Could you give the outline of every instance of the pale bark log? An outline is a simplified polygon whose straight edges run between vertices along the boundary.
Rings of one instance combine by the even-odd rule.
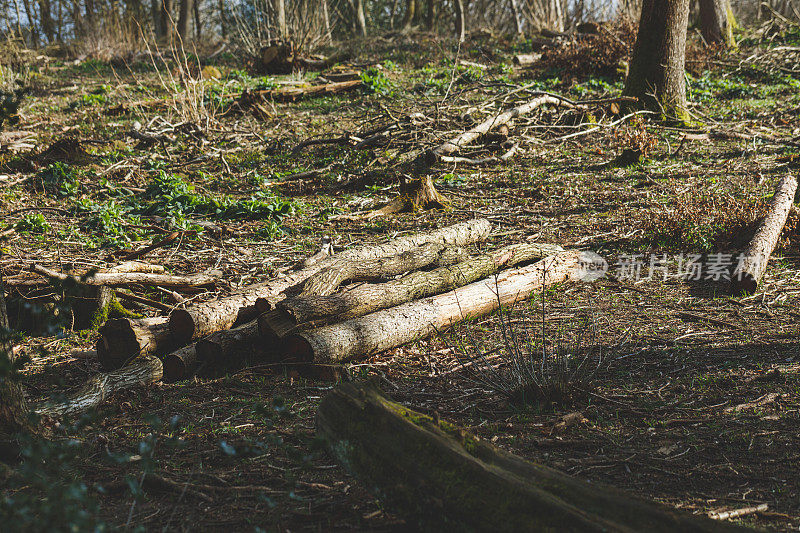
[[[587,252],[566,251],[526,267],[504,271],[499,274],[443,294],[411,302],[336,324],[287,336],[282,342],[281,351],[290,360],[328,363],[366,357],[425,337],[448,328],[458,322],[490,313],[499,307],[527,298],[534,292],[556,283],[581,279],[586,273],[587,263],[597,264],[598,255]]]
[[[303,295],[290,298],[278,304],[278,311],[283,312],[294,326],[301,325],[307,322],[331,317],[339,321],[357,317],[415,300],[445,292],[489,276],[504,268],[543,258],[563,251],[562,247],[555,245],[527,244],[516,244],[468,260],[452,266],[446,266],[427,272],[413,272],[397,280],[379,284],[367,284],[359,285],[352,289],[326,296],[316,295]],[[262,329],[261,334],[268,343],[277,339],[271,339],[268,332]]]
[[[97,406],[109,397],[113,393],[156,382],[162,378],[162,362],[156,357],[142,357],[131,364],[113,372],[102,373],[89,379],[78,391],[67,395],[63,400],[52,400],[41,402],[35,406],[34,410],[37,414],[55,418],[61,416],[78,414]]]
[[[755,292],[767,266],[770,257],[776,246],[793,204],[798,184],[794,177],[787,175],[779,183],[770,204],[768,213],[759,226],[754,236],[742,254],[742,258],[734,272],[731,281],[731,292],[735,294],[747,294]]]
[[[45,277],[62,281],[70,280],[80,284],[100,286],[119,287],[126,287],[140,285],[158,286],[187,289],[196,289],[212,287],[218,282],[216,277],[204,275],[180,276],[139,272],[105,272],[91,273],[84,276],[74,276],[57,272],[38,265],[34,265],[33,271]]]
[[[397,275],[431,266],[443,266],[455,264],[469,257],[465,250],[458,248],[451,248],[439,243],[426,243],[417,248],[405,251],[395,256],[366,261],[356,261],[328,267],[311,277],[305,282],[301,295],[306,296],[317,295],[321,296],[333,294],[339,286],[348,281],[355,280],[373,280],[392,277]]]
[[[187,309],[173,311],[169,320],[170,330],[179,344],[186,344],[192,340],[220,330],[229,329],[234,323],[242,308],[255,305],[257,300],[261,300],[261,311],[268,309],[284,297],[285,292],[294,288],[324,268],[331,266],[340,261],[344,263],[373,259],[395,255],[426,243],[438,243],[454,246],[463,246],[486,239],[491,229],[491,225],[486,219],[476,219],[426,233],[421,233],[397,238],[386,244],[366,246],[350,249],[305,269],[290,273],[273,281],[248,287],[227,297],[199,304]]]
[[[744,527],[699,516],[647,501],[613,488],[580,480],[548,467],[529,462],[492,445],[445,421],[414,411],[387,399],[373,387],[363,384],[346,383],[337,387],[322,400],[316,416],[316,432],[325,442],[331,453],[346,470],[380,498],[385,505],[405,519],[407,529],[427,531],[470,531],[513,532],[522,531],[687,532],[750,531]]]

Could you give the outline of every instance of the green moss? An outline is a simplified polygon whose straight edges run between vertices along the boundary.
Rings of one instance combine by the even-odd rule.
[[[90,325],[90,330],[96,331],[101,326],[110,318],[141,318],[142,315],[133,312],[127,309],[121,304],[117,298],[112,296],[112,297],[107,305],[97,310],[92,317]]]

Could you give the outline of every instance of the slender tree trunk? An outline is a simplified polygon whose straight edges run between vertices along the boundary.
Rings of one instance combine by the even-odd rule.
[[[225,12],[225,5],[224,0],[219,0],[218,4],[218,8],[220,28],[221,35],[223,39],[227,37],[227,26]]]
[[[192,0],[180,0],[179,11],[179,16],[177,26],[177,31],[181,41],[186,41],[189,23],[192,11]]]
[[[522,14],[518,2],[520,0],[510,0],[510,5],[514,19],[515,26],[515,30],[517,35],[522,35],[523,33]]]
[[[193,7],[195,28],[194,29],[195,39],[199,40],[201,37],[202,29],[200,7],[200,0],[195,0],[193,3]]]
[[[407,0],[406,7],[406,11],[402,23],[402,31],[409,31],[412,27],[416,11],[417,5],[416,0]]]
[[[162,37],[169,43],[171,43],[174,30],[174,23],[172,17],[173,0],[162,0],[160,7],[160,23],[162,31]]]
[[[274,8],[276,12],[279,35],[280,38],[284,40],[288,38],[287,32],[286,13],[285,4],[285,0],[275,0],[274,4]]]
[[[52,16],[50,0],[39,0],[41,24],[41,28],[44,35],[50,44],[55,41],[55,31],[54,22]]]
[[[322,5],[323,19],[326,38],[326,42],[329,44],[332,44],[332,36],[330,18],[328,4],[328,0],[320,0]]]
[[[465,40],[465,34],[466,30],[465,23],[465,11],[464,4],[463,0],[453,0],[454,9],[455,13],[455,25],[456,35],[460,43]]]
[[[23,0],[23,3],[28,21],[28,29],[29,29],[31,45],[34,47],[38,46],[38,31],[36,23],[36,20],[30,0]]]
[[[151,0],[151,11],[153,22],[153,29],[156,39],[161,39],[164,35],[164,29],[162,25],[161,8],[161,0]]]
[[[689,0],[644,0],[642,10],[639,29],[628,76],[623,94],[638,98],[641,106],[659,113],[666,119],[684,123],[689,121],[686,105],[685,64],[685,54],[689,7]]]
[[[708,44],[722,44],[728,47],[734,47],[735,43],[733,35],[733,27],[735,24],[735,19],[730,4],[730,0],[699,0],[700,24],[701,30],[703,37]]]
[[[427,31],[433,31],[435,25],[436,11],[436,0],[427,0],[426,26]]]
[[[16,13],[16,22],[18,37],[24,41],[24,35],[22,30],[21,21],[21,15],[20,8],[18,0],[14,0],[15,9]]]
[[[355,12],[354,14],[355,18],[355,26],[358,33],[361,37],[366,37],[367,33],[366,20],[364,10],[364,0],[354,0],[353,4]]]
[[[85,6],[84,4],[85,14],[85,18],[90,29],[94,28],[95,20],[95,15],[96,13],[94,0],[85,0]]]

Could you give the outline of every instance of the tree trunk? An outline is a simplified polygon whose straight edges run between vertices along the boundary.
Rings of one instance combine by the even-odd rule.
[[[160,39],[164,37],[165,33],[162,24],[161,8],[162,4],[162,0],[151,0],[151,11],[153,22],[153,28],[154,34],[156,39]]]
[[[685,54],[689,7],[689,0],[643,0],[639,29],[623,94],[638,98],[640,103],[644,108],[660,113],[664,119],[684,123],[690,122],[686,104],[685,67]]]
[[[466,259],[469,255],[465,250],[446,246],[440,243],[425,243],[419,247],[404,251],[397,255],[364,261],[342,262],[325,268],[308,279],[304,284],[301,296],[322,296],[329,295],[336,291],[339,286],[351,280],[368,280],[385,279],[398,275],[434,265],[439,266],[452,265]]]
[[[605,486],[576,479],[553,469],[527,461],[492,445],[447,422],[411,410],[387,399],[376,389],[366,384],[346,383],[338,386],[321,401],[316,418],[316,433],[325,442],[330,452],[346,470],[380,498],[385,505],[406,520],[406,529],[420,531],[490,531],[494,532],[543,531],[585,532],[590,531],[618,532],[629,531],[674,532],[750,531],[743,527],[672,509]]]
[[[201,37],[202,32],[202,28],[200,8],[200,0],[193,1],[194,25],[194,33],[195,39],[199,41]]]
[[[218,9],[220,28],[222,38],[225,39],[227,36],[227,24],[225,12],[225,4],[224,0],[219,0],[218,5]]]
[[[402,31],[406,32],[411,30],[416,12],[417,3],[416,0],[407,0],[406,5],[406,11],[402,23],[401,22]]]
[[[366,20],[364,10],[364,0],[353,0],[354,13],[355,21],[355,26],[358,33],[361,37],[366,37],[367,33]]]
[[[265,311],[283,298],[285,292],[293,289],[324,268],[329,266],[396,255],[425,243],[436,242],[453,246],[462,246],[487,239],[492,225],[485,219],[476,219],[430,232],[404,236],[382,245],[364,246],[348,250],[305,269],[291,273],[278,279],[245,288],[227,297],[213,301],[205,302],[183,310],[176,310],[170,315],[169,326],[171,332],[180,345],[186,344],[192,340],[223,329],[229,329],[236,321],[241,309],[255,305],[259,299],[262,303],[258,311]]]
[[[455,26],[456,36],[459,42],[464,42],[465,38],[466,28],[465,13],[464,4],[463,0],[453,0],[454,9],[455,15]]]
[[[188,33],[189,22],[191,18],[192,10],[192,0],[180,0],[179,9],[179,16],[177,26],[177,32],[182,42],[186,41]]]
[[[40,12],[40,19],[42,32],[46,36],[49,43],[53,43],[55,39],[55,29],[51,11],[51,5],[50,0],[39,0]]]
[[[204,367],[208,374],[217,375],[223,371],[236,369],[246,365],[248,361],[263,359],[262,355],[264,351],[265,345],[258,336],[258,321],[253,321],[236,328],[218,332],[198,341],[196,345],[197,362],[200,372]]]
[[[167,383],[173,383],[187,378],[193,373],[197,365],[197,359],[196,344],[191,344],[164,356],[163,361],[163,380]]]
[[[3,282],[2,273],[0,273],[0,448],[5,448],[5,444],[11,439],[14,434],[31,427],[27,419],[28,410],[22,387],[18,380],[17,369],[11,341],[11,334],[5,302],[5,288]]]
[[[436,12],[436,4],[437,0],[427,0],[426,23],[426,27],[427,31],[433,31],[435,26]]]
[[[759,226],[754,236],[743,253],[741,261],[735,270],[731,279],[731,292],[738,295],[743,293],[747,294],[755,292],[768,264],[769,258],[776,246],[793,204],[798,185],[797,180],[793,177],[788,175],[780,181],[770,204],[768,213]]]
[[[92,273],[81,276],[75,276],[56,272],[39,265],[34,265],[33,271],[47,278],[79,284],[86,285],[116,287],[126,287],[144,285],[167,287],[181,289],[200,289],[213,286],[217,283],[218,279],[212,276],[202,275],[182,276],[141,272],[104,272]]]
[[[560,246],[532,244],[515,244],[465,261],[452,266],[443,266],[431,271],[413,272],[397,280],[379,284],[365,284],[328,296],[311,294],[290,298],[278,304],[278,310],[286,314],[288,319],[296,326],[315,320],[332,317],[339,321],[357,317],[418,299],[442,293],[473,282],[491,275],[504,268],[543,258],[549,255],[564,252]]]
[[[38,32],[36,24],[35,14],[31,4],[31,0],[23,0],[23,5],[25,9],[29,32],[31,39],[31,44],[33,47],[37,47],[39,41],[38,36]]]
[[[112,372],[99,374],[91,378],[76,392],[68,395],[63,399],[42,402],[34,407],[34,411],[38,414],[55,418],[84,412],[99,405],[115,392],[157,382],[162,379],[162,362],[156,357],[143,357],[120,369]]]
[[[288,35],[287,28],[285,0],[274,0],[274,7],[276,14],[279,37],[283,40],[288,40]]]
[[[598,264],[599,257],[592,253],[567,251],[523,268],[505,271],[496,276],[479,281],[447,293],[411,302],[337,324],[287,336],[283,341],[281,351],[291,361],[329,363],[367,357],[440,332],[461,321],[490,313],[500,306],[526,299],[534,292],[556,283],[581,279],[587,273],[587,263]]]
[[[102,367],[107,370],[113,370],[119,368],[138,357],[153,354],[161,355],[168,352],[176,347],[168,326],[168,320],[165,316],[139,319],[111,319],[98,329],[99,337],[96,344],[97,357]]]
[[[523,35],[523,27],[522,14],[518,4],[519,0],[509,0],[512,13],[514,19],[515,29],[516,34],[519,36]]]
[[[167,43],[172,44],[172,37],[174,33],[174,23],[172,17],[173,0],[162,0],[161,2],[159,14],[160,20],[160,25],[162,32],[161,36]]]
[[[703,38],[709,44],[722,44],[727,47],[735,47],[735,43],[733,35],[733,28],[735,24],[735,20],[729,0],[699,0],[700,25]]]
[[[325,42],[329,45],[333,43],[331,27],[330,17],[329,13],[328,0],[321,0],[323,19],[324,29],[326,38]]]

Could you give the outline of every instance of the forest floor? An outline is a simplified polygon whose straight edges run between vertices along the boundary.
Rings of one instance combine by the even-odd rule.
[[[516,87],[551,91],[576,100],[619,96],[622,79],[572,70],[570,65],[530,71],[511,68],[512,45],[475,39],[462,46],[458,57],[486,67],[453,63],[456,47],[424,36],[372,39],[355,50],[365,83],[357,91],[285,103],[266,103],[259,114],[233,107],[230,95],[255,86],[278,87],[316,77],[316,73],[264,77],[247,74],[234,58],[221,54],[214,62],[222,77],[191,85],[192,97],[168,80],[173,67],[123,66],[96,61],[37,60],[25,76],[33,91],[23,104],[20,123],[8,129],[30,133],[29,147],[0,155],[0,224],[6,231],[0,263],[16,315],[32,262],[57,270],[99,268],[118,264],[121,251],[137,250],[178,229],[181,237],[144,257],[174,273],[214,273],[230,288],[257,282],[315,252],[323,235],[332,235],[338,249],[484,216],[495,225],[485,249],[526,240],[595,251],[609,261],[611,276],[589,283],[559,286],[513,311],[512,325],[531,327],[532,316],[569,335],[588,314],[594,317],[604,354],[591,395],[549,405],[513,406],[461,368],[478,332],[487,350],[503,348],[497,315],[458,327],[452,336],[425,340],[347,365],[352,378],[375,376],[393,399],[466,427],[507,450],[591,482],[603,483],[698,514],[768,503],[768,511],[741,518],[743,523],[786,531],[800,527],[800,256],[796,214],[792,215],[757,295],[729,297],[724,279],[714,279],[710,264],[735,260],[781,176],[796,171],[800,157],[800,78],[779,64],[777,46],[798,47],[796,41],[747,42],[736,52],[704,56],[690,69],[689,98],[698,126],[690,131],[632,118],[610,127],[619,117],[600,109],[594,117],[602,127],[590,132],[569,112],[547,109],[517,121],[508,136],[522,149],[513,159],[494,165],[438,164],[431,170],[438,190],[452,201],[450,208],[358,220],[341,216],[378,207],[398,195],[398,177],[387,162],[390,153],[441,142],[475,116],[483,118],[531,97]],[[394,530],[405,525],[327,455],[313,435],[316,406],[334,383],[307,379],[276,365],[246,367],[215,379],[199,378],[121,393],[89,416],[54,429],[83,443],[67,470],[87,484],[100,518],[114,529],[221,530]],[[100,370],[92,353],[95,331],[25,332],[18,342],[19,354],[31,357],[24,371],[26,391],[33,400],[78,384]],[[360,151],[349,145],[316,145],[296,153],[291,148],[312,137],[340,137],[414,113],[431,119],[389,146]],[[697,253],[705,270],[697,281],[680,276],[680,259]],[[646,160],[629,166],[611,164],[626,148],[644,146]],[[72,153],[41,156],[45,148],[66,137],[82,140]],[[137,122],[145,132],[169,137],[148,146],[127,135]],[[146,471],[178,483],[182,490],[140,484]],[[141,288],[137,293],[173,306],[172,294]],[[708,129],[746,134],[742,139],[697,136]],[[323,168],[316,177],[286,180],[290,173]],[[575,424],[557,424],[565,414],[581,412]],[[137,314],[159,313],[122,302]],[[643,263],[638,279],[625,265]],[[492,152],[478,145],[473,156]]]

